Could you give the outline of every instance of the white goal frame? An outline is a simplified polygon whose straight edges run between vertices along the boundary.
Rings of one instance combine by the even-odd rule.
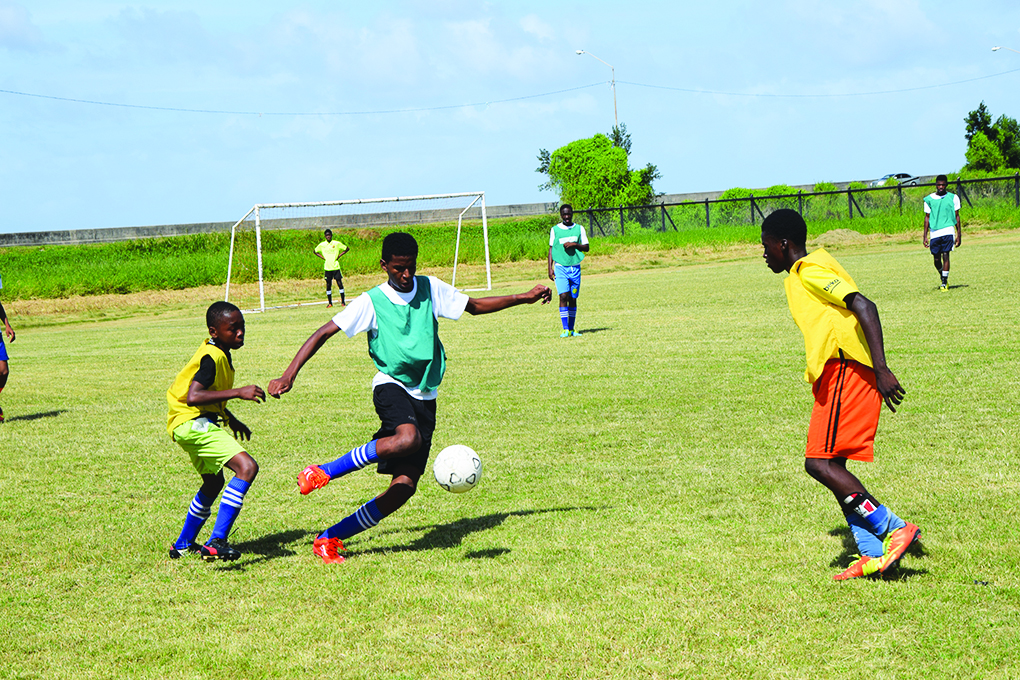
[[[261,230],[261,212],[268,209],[295,208],[321,208],[333,206],[375,204],[386,204],[403,202],[466,198],[472,199],[465,208],[439,208],[448,211],[461,210],[457,216],[457,234],[455,246],[453,271],[451,283],[456,288],[457,270],[461,240],[463,217],[470,209],[478,205],[480,209],[484,248],[486,283],[486,288],[467,288],[463,291],[488,291],[492,289],[490,256],[485,197],[484,191],[443,194],[317,202],[256,204],[239,220],[231,228],[231,235],[224,300],[230,301],[230,284],[234,263],[235,241],[238,228],[254,214],[255,247],[257,260],[258,278],[259,307],[244,312],[263,312],[269,309],[273,309],[306,305],[326,304],[325,301],[279,305],[267,307],[265,303]],[[424,224],[429,222],[412,220],[411,224]],[[334,229],[344,229],[342,225],[330,226]],[[338,214],[336,220],[342,220],[343,216]],[[433,221],[450,221],[438,218]],[[385,226],[380,224],[372,226]]]

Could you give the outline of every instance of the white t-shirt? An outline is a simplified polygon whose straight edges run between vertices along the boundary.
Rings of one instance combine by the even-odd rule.
[[[332,318],[333,323],[345,333],[349,339],[360,333],[376,331],[378,328],[374,306],[369,295],[365,291]],[[431,290],[432,307],[435,317],[458,320],[462,315],[470,298],[452,286],[432,276],[427,276]],[[372,388],[382,384],[390,383],[399,385],[412,397],[421,400],[436,400],[438,390],[424,392],[416,388],[410,388],[382,372],[377,372],[372,381]],[[378,286],[390,301],[397,305],[408,305],[415,296],[418,281],[416,276],[411,292],[405,293],[398,291],[387,282]]]

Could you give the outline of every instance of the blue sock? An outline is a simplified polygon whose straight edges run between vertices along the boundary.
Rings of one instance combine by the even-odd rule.
[[[322,533],[319,538],[338,538],[342,541],[377,525],[384,516],[377,506],[375,498],[364,504],[356,511]]]
[[[190,543],[194,542],[199,532],[210,515],[212,500],[207,498],[199,491],[192,500],[187,513],[182,530],[174,545],[177,550],[182,551],[186,549]]]
[[[876,558],[882,557],[884,550],[883,542],[872,532],[870,523],[854,512],[850,512],[845,515],[861,555]]]
[[[573,331],[575,326],[575,322],[577,310],[576,306],[574,307],[568,307],[568,330]]]
[[[332,478],[344,475],[363,468],[379,459],[376,450],[376,439],[355,448],[334,461],[318,466]]]
[[[569,314],[568,312],[569,308],[561,306],[559,309],[563,330],[569,330]]]
[[[889,510],[886,506],[879,504],[869,495],[854,493],[847,497],[843,502],[845,514],[854,513],[863,519],[869,530],[878,537],[883,537],[889,532],[905,526],[905,522]]]
[[[244,497],[251,484],[235,476],[227,485],[223,492],[214,527],[209,540],[217,538],[226,539],[234,523],[242,508]]]

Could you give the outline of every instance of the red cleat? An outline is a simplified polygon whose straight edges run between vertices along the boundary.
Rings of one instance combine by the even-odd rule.
[[[310,465],[300,472],[298,476],[297,481],[301,494],[306,495],[310,494],[314,490],[319,489],[327,485],[331,477],[315,465]]]
[[[337,564],[345,562],[345,558],[338,553],[345,550],[341,540],[338,538],[324,538],[318,537],[313,542],[313,554],[321,558],[324,564]]]
[[[861,556],[855,561],[845,570],[841,573],[833,577],[837,581],[870,576],[879,573],[882,558],[877,558],[865,556]]]
[[[909,522],[904,526],[890,533],[884,541],[884,552],[879,569],[883,574],[892,567],[896,566],[907,549],[919,538],[920,532],[919,527]]]

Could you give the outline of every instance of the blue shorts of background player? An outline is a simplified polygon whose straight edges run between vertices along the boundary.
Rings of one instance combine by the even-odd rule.
[[[555,282],[557,294],[561,295],[568,292],[572,298],[577,299],[579,296],[579,292],[581,277],[581,265],[565,266],[554,262]]]
[[[955,238],[952,234],[931,239],[929,247],[932,254],[935,255],[952,252],[955,246]]]
[[[1,338],[0,340],[0,361],[8,361],[9,359],[5,344]]]

